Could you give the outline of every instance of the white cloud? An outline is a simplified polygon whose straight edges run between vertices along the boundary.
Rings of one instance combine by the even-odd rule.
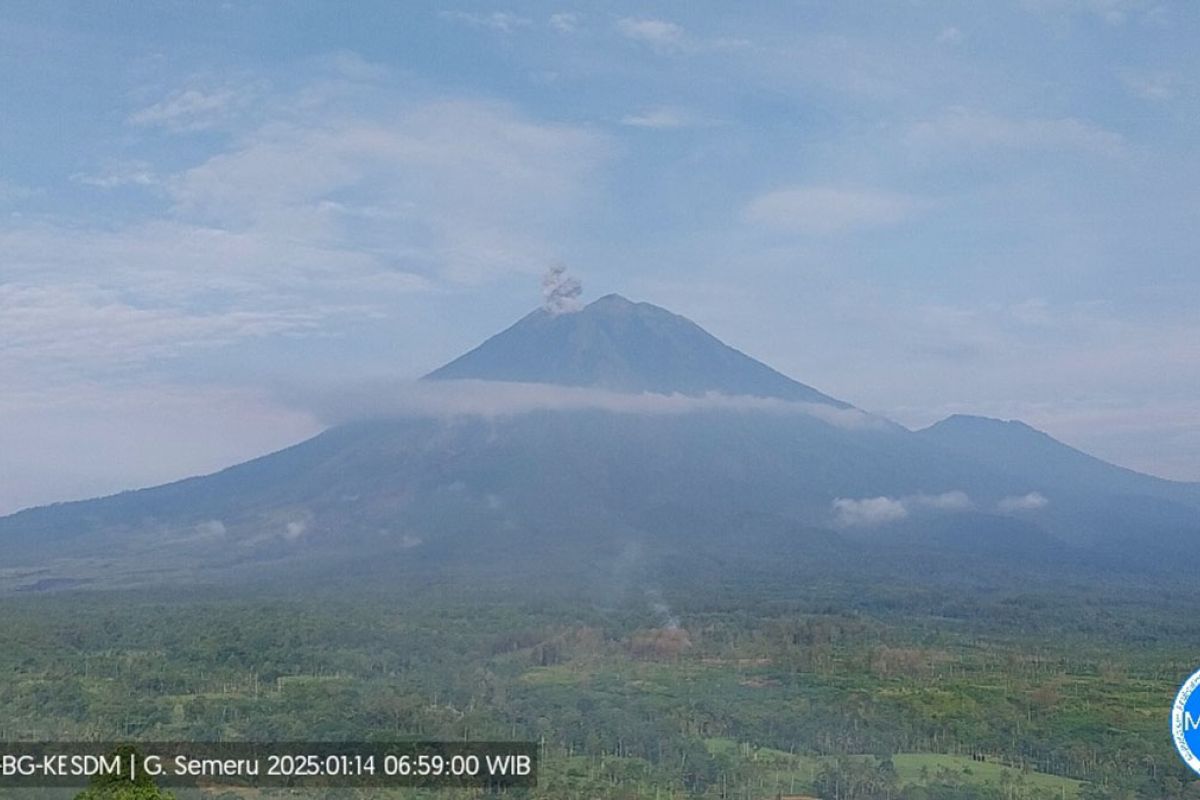
[[[72,179],[84,184],[105,189],[110,189],[126,186],[150,187],[160,185],[162,181],[148,162],[140,160],[109,162],[101,166],[98,171],[72,174]]]
[[[10,283],[0,285],[0,370],[13,375],[13,385],[37,381],[56,382],[83,374],[97,375],[125,371],[131,367],[237,341],[313,329],[325,314],[317,308],[307,311],[296,309],[229,310],[198,313],[163,305],[141,308],[121,298],[119,293],[84,284],[39,286]]]
[[[564,12],[565,13],[555,13],[550,16],[548,21],[551,28],[561,33],[573,33],[578,29],[580,22],[578,15]]]
[[[1179,78],[1177,74],[1167,71],[1122,70],[1119,74],[1122,83],[1129,92],[1142,99],[1158,102],[1170,101],[1176,97],[1179,87]]]
[[[307,519],[290,520],[285,524],[284,538],[290,541],[293,541],[299,538],[308,530],[309,524]]]
[[[683,27],[673,22],[652,18],[623,17],[617,21],[617,29],[625,38],[649,47],[662,54],[690,54],[738,51],[750,47],[751,43],[746,39],[734,37],[695,37],[687,33]]]
[[[1132,17],[1144,20],[1154,20],[1162,15],[1162,5],[1154,0],[1023,0],[1022,5],[1039,14],[1072,15],[1092,15],[1114,27],[1121,26]]]
[[[393,70],[385,64],[375,61],[369,61],[357,53],[349,50],[340,50],[316,59],[316,63],[338,77],[354,82],[369,83],[385,80],[393,76]]]
[[[502,104],[453,100],[414,101],[355,84],[356,113],[346,112],[338,83],[324,83],[319,90],[265,99],[256,113],[266,122],[238,132],[233,145],[183,170],[166,172],[138,162],[103,166],[77,178],[103,186],[160,182],[151,198],[169,205],[128,225],[15,216],[0,219],[0,252],[5,253],[0,290],[0,420],[0,513],[36,503],[96,495],[204,472],[241,461],[317,432],[313,417],[239,392],[200,385],[172,389],[163,377],[240,344],[287,348],[287,338],[327,338],[399,313],[410,295],[527,272],[533,300],[534,277],[559,253],[555,244],[560,225],[583,203],[591,171],[608,156],[608,139],[586,128],[535,121]]]
[[[904,519],[909,513],[907,506],[901,501],[887,497],[882,496],[872,498],[856,499],[838,498],[833,501],[833,507],[835,514],[835,522],[841,527],[870,527]]]
[[[745,216],[752,223],[779,230],[810,234],[837,234],[859,229],[894,225],[907,219],[924,205],[920,200],[909,195],[882,191],[824,186],[799,186],[772,191],[753,200],[746,209]]]
[[[998,502],[997,509],[1003,513],[1008,513],[1037,510],[1048,506],[1049,500],[1038,492],[1031,492],[1025,495],[1005,497]]]
[[[92,376],[128,369],[252,338],[317,334],[388,309],[405,294],[451,284],[477,284],[517,272],[535,276],[559,254],[553,240],[583,199],[592,170],[608,156],[608,139],[585,128],[531,120],[503,104],[452,100],[415,102],[379,97],[368,112],[352,115],[320,102],[296,113],[286,97],[264,112],[274,120],[240,134],[234,146],[175,174],[157,174],[148,163],[125,164],[78,179],[106,186],[157,181],[171,208],[155,218],[118,228],[11,218],[0,223],[0,249],[5,253],[4,282],[0,287],[0,369],[27,380],[59,380],[81,370]]]
[[[1075,150],[1109,156],[1120,154],[1125,148],[1124,138],[1119,134],[1071,117],[1013,119],[981,111],[957,107],[948,110],[938,117],[912,125],[904,138],[909,146],[937,155],[951,149]]]
[[[676,394],[630,393],[591,388],[514,382],[463,380],[439,380],[435,381],[375,381],[353,386],[342,384],[326,390],[316,390],[311,387],[288,387],[280,396],[304,398],[303,403],[329,424],[386,416],[458,417],[463,416],[504,417],[536,411],[564,411],[597,410],[615,413],[675,415],[708,411],[734,411],[807,416],[846,430],[878,430],[888,427],[887,421],[857,409],[771,398],[710,393],[700,396]]]
[[[939,43],[955,45],[962,43],[965,37],[960,29],[954,26],[947,26],[940,31],[937,37]]]
[[[913,511],[924,510],[949,513],[966,511],[973,508],[973,503],[965,491],[956,490],[937,494],[920,493],[896,498],[884,496],[858,499],[836,498],[832,504],[835,524],[841,527],[872,527],[907,518]]]
[[[223,125],[239,112],[254,103],[264,88],[256,82],[241,86],[224,86],[213,89],[187,88],[174,91],[162,100],[129,116],[129,123],[139,126],[159,126],[173,132],[192,132],[206,130]]]
[[[625,116],[621,120],[622,125],[651,129],[674,129],[694,127],[706,127],[718,124],[717,122],[683,108],[668,106],[660,106],[653,108],[648,108],[638,113]]]
[[[324,119],[308,124],[275,124],[249,136],[238,147],[176,177],[169,186],[179,212],[222,227],[267,229],[289,237],[341,242],[340,230],[354,230],[353,242],[365,242],[376,257],[404,271],[441,274],[462,281],[478,281],[496,272],[521,271],[536,273],[557,254],[546,241],[557,223],[568,215],[584,191],[591,170],[608,155],[608,143],[601,135],[577,126],[532,122],[505,105],[468,101],[442,101],[406,108],[371,119]]]
[[[465,24],[472,27],[491,29],[503,33],[511,33],[520,28],[532,25],[532,20],[508,11],[499,11],[488,13],[482,13],[458,11],[441,11],[440,16],[444,19]]]
[[[659,19],[626,17],[618,20],[617,27],[621,34],[630,39],[650,46],[657,50],[666,52],[683,50],[689,46],[689,40],[683,28],[675,23]]]

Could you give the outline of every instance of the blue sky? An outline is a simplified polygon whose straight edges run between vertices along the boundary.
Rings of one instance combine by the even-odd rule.
[[[1119,0],[1033,0],[977,4],[913,2],[637,3],[6,3],[0,7],[0,456],[0,510],[138,486],[213,469],[298,440],[322,427],[307,389],[423,374],[537,306],[540,273],[564,262],[593,299],[611,291],[669,307],[792,376],[861,407],[918,427],[959,411],[1022,419],[1112,461],[1173,478],[1200,480],[1200,148],[1200,5]]]

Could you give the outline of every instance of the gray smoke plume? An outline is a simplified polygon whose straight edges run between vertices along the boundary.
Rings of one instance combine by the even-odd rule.
[[[577,311],[581,308],[579,298],[582,293],[582,284],[579,279],[566,275],[566,265],[558,263],[551,266],[542,277],[543,306],[546,311],[555,315]]]

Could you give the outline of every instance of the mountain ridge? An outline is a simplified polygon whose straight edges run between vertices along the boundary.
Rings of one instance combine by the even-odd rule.
[[[976,454],[987,452],[992,461],[1002,454],[1006,458],[1015,458],[1022,447],[1026,456],[1035,451],[1040,458],[1023,460],[1021,468],[1026,471],[1046,472],[1052,463],[1054,469],[1062,469],[1064,459],[1070,461],[1073,468],[1086,470],[1097,476],[1103,475],[1111,481],[1120,477],[1200,490],[1200,482],[1178,481],[1147,474],[1107,461],[1061,441],[1021,420],[1013,419],[1007,420],[971,414],[953,414],[925,428],[914,431],[917,435],[964,453]]]

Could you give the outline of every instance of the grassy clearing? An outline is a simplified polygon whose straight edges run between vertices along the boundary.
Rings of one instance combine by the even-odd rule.
[[[1043,794],[1049,793],[1067,800],[1077,800],[1083,782],[1061,776],[1016,768],[992,761],[978,762],[967,756],[924,753],[897,753],[892,758],[901,786],[926,785],[943,770],[953,773],[966,784],[999,786],[1004,783],[1020,783]],[[793,754],[769,748],[758,748],[726,738],[712,738],[705,741],[707,748],[713,755],[742,761],[761,770],[764,782],[793,791],[799,789],[810,790],[817,774],[828,758]],[[859,755],[854,758],[873,758],[868,755]]]
[[[1034,771],[1025,771],[991,761],[977,762],[966,756],[919,753],[901,753],[894,756],[893,761],[902,784],[924,784],[923,775],[934,775],[942,768],[960,774],[966,782],[983,784],[988,783],[999,785],[1005,776],[1014,781],[1022,778],[1031,787],[1055,792],[1068,800],[1079,797],[1081,782],[1060,776]]]

